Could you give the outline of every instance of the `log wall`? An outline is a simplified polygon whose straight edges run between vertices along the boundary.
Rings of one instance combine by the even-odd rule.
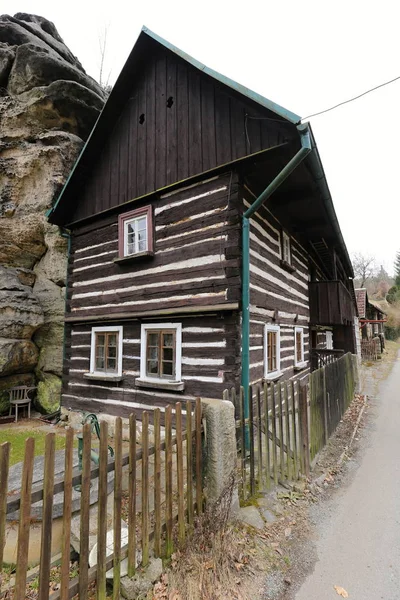
[[[307,253],[291,234],[290,238],[293,273],[280,264],[282,257],[281,238],[282,226],[265,206],[261,206],[250,221],[250,383],[255,384],[261,382],[264,376],[264,330],[266,324],[280,325],[280,362],[282,375],[280,380],[296,377],[301,379],[309,373],[309,302],[308,298],[309,262]],[[295,368],[295,327],[304,327],[304,358],[308,366],[300,371]],[[243,210],[247,209],[254,200],[253,194],[243,187]]]
[[[88,380],[83,375],[89,371],[90,359],[91,324],[75,324],[67,326],[66,345],[66,357],[64,363],[63,391],[62,402],[64,407],[79,410],[127,416],[133,412],[140,412],[144,409],[163,408],[167,405],[178,401],[193,400],[197,397],[222,398],[223,389],[234,386],[238,389],[240,373],[240,341],[238,312],[224,312],[226,313],[169,318],[168,322],[182,323],[182,380],[185,384],[185,389],[181,392],[135,387],[135,379],[139,377],[141,320],[117,322],[123,326],[123,344],[122,381],[117,383],[97,380]],[[162,323],[162,319],[150,321]]]
[[[240,280],[239,245],[240,240],[238,187],[235,175],[230,173],[160,197],[152,202],[154,226],[154,256],[134,260],[124,264],[114,262],[118,257],[118,214],[98,220],[91,225],[74,229],[69,264],[69,286],[67,298],[67,319],[89,319],[94,317],[126,315],[132,313],[189,307],[195,308],[236,303],[240,296]]]

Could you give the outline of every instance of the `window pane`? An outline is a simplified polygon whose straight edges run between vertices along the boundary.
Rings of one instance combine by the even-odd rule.
[[[107,371],[116,371],[117,364],[116,362],[116,358],[110,358],[109,356],[107,363]]]
[[[156,333],[148,333],[148,345],[151,346],[157,346],[158,348],[159,340],[159,332],[154,332]]]
[[[137,220],[138,226],[138,230],[139,232],[144,231],[147,229],[147,217],[142,217],[138,219]]]
[[[163,351],[163,360],[172,361],[173,359],[173,348],[164,348]]]
[[[117,354],[117,348],[115,347],[109,347],[108,350],[108,357],[111,358],[116,358]]]
[[[158,361],[156,360],[148,360],[147,363],[147,374],[150,375],[158,375]]]
[[[139,241],[138,247],[138,251],[141,252],[145,252],[147,248],[147,245],[146,240],[142,240],[144,241]]]
[[[96,345],[100,346],[104,346],[105,342],[105,335],[103,334],[96,334]]]
[[[149,345],[148,352],[148,357],[149,359],[158,360],[158,347],[150,347]]]
[[[173,363],[171,362],[164,362],[163,360],[163,374],[168,376],[172,376],[173,374]]]
[[[174,343],[174,335],[171,333],[164,333],[163,336],[163,346],[168,347],[173,347]]]
[[[130,255],[135,253],[135,251],[134,244],[129,244],[128,242],[127,249],[127,254]]]
[[[115,334],[109,334],[108,337],[108,345],[112,347],[116,347],[117,343],[117,335]]]
[[[96,364],[95,366],[96,370],[104,370],[104,357],[102,356],[97,356],[96,359]]]

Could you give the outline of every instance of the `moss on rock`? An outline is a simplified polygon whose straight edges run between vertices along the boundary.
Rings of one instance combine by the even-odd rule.
[[[60,406],[61,394],[61,379],[55,375],[48,373],[42,373],[43,380],[39,382],[38,387],[36,401],[35,403],[38,410],[45,414],[51,414],[58,410]]]

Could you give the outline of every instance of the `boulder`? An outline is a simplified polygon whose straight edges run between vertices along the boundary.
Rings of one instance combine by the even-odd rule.
[[[55,412],[60,408],[61,388],[61,382],[60,378],[53,374],[49,373],[41,373],[42,380],[38,384],[35,405],[40,412],[44,414],[51,414]]]
[[[57,227],[47,223],[46,212],[55,202],[104,104],[105,92],[84,70],[79,61],[65,45],[54,24],[40,16],[18,13],[14,16],[6,15],[0,16],[0,296],[0,411],[8,409],[8,389],[16,385],[31,385],[38,381],[38,406],[43,413],[51,413],[59,407],[61,391],[64,304],[67,266],[67,242]]]
[[[16,53],[16,46],[9,46],[8,44],[0,43],[0,87],[6,88],[8,80],[12,65],[14,61]]]
[[[0,377],[17,373],[24,373],[31,372],[37,364],[39,352],[37,347],[31,340],[17,340],[2,338],[0,338]]]
[[[47,323],[38,329],[34,336],[33,341],[39,349],[39,356],[36,371],[40,379],[40,371],[50,372],[61,377],[62,373],[63,346],[64,338],[64,327],[62,322],[55,322],[51,323]]]
[[[63,80],[74,81],[93,92],[101,98],[102,94],[101,88],[83,72],[64,60],[56,53],[50,49],[42,47],[34,43],[29,43],[18,46],[9,76],[7,87],[8,92],[12,95],[17,95],[37,87],[46,86],[57,80]]]
[[[0,266],[0,338],[15,339],[30,339],[34,333],[44,322],[43,310],[37,298],[33,293],[31,287],[21,284],[19,276],[21,272]]]

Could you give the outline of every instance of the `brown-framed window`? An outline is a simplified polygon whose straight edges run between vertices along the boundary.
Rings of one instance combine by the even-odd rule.
[[[291,253],[290,236],[286,233],[283,230],[282,235],[282,260],[289,264],[291,264]]]
[[[265,365],[264,369],[266,378],[279,375],[280,369],[280,327],[277,325],[269,324],[265,326],[265,351]]]
[[[304,329],[301,327],[295,327],[295,365],[298,365],[304,363]]]
[[[119,347],[118,338],[118,332],[97,332],[95,335],[95,372],[117,373],[118,369],[118,345]]]
[[[119,241],[119,258],[134,256],[146,252],[153,252],[153,233],[152,210],[152,206],[147,206],[119,215],[118,225]]]
[[[175,379],[176,375],[176,329],[148,329],[146,332],[146,376],[152,378],[156,378]]]

